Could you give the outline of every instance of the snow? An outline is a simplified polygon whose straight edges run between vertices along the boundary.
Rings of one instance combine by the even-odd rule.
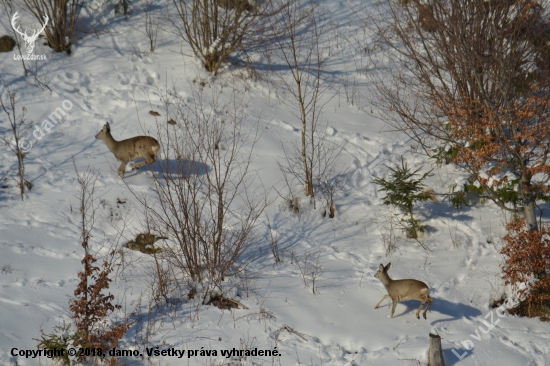
[[[334,219],[322,218],[319,211],[304,204],[299,215],[286,210],[283,199],[271,191],[274,202],[266,210],[272,226],[262,217],[263,240],[258,245],[266,254],[249,266],[249,287],[237,287],[230,295],[250,309],[222,310],[190,301],[161,315],[147,341],[142,341],[146,324],[134,324],[121,342],[120,349],[139,350],[143,357],[123,357],[125,364],[200,365],[227,365],[231,360],[221,355],[221,350],[244,349],[279,350],[281,357],[232,357],[233,365],[393,365],[426,364],[430,332],[441,335],[446,365],[550,365],[548,324],[536,319],[519,318],[490,308],[491,302],[507,291],[499,277],[504,220],[502,211],[490,203],[455,211],[447,202],[421,204],[417,212],[429,229],[421,242],[427,249],[397,233],[396,250],[386,256],[383,237],[376,222],[389,212],[371,179],[386,175],[402,154],[411,168],[432,169],[431,162],[413,151],[406,136],[390,132],[362,96],[369,91],[364,72],[355,66],[364,57],[340,41],[327,73],[336,82],[324,97],[327,102],[319,121],[332,144],[345,143],[343,158],[349,165],[346,185],[336,196],[337,214]],[[135,235],[140,206],[130,191],[149,192],[152,174],[146,170],[127,171],[124,183],[116,173],[118,163],[102,142],[93,138],[108,121],[114,137],[120,139],[143,134],[156,135],[156,121],[149,110],[162,112],[162,96],[175,87],[181,99],[192,100],[195,81],[204,81],[206,88],[235,88],[247,101],[247,125],[259,120],[261,134],[253,155],[252,167],[258,173],[265,188],[285,191],[283,176],[276,164],[284,159],[283,147],[299,141],[301,126],[277,92],[265,84],[247,79],[245,70],[231,66],[216,78],[208,74],[176,35],[160,31],[155,53],[148,53],[148,41],[141,31],[144,15],[134,1],[135,12],[126,20],[115,16],[108,31],[90,34],[77,42],[70,57],[55,53],[38,41],[34,53],[47,55],[47,61],[35,61],[51,92],[32,86],[23,76],[22,66],[10,52],[0,54],[0,74],[17,94],[17,105],[28,109],[27,118],[39,125],[67,99],[73,106],[38,142],[27,132],[34,145],[26,158],[26,175],[34,186],[22,202],[13,181],[2,182],[10,187],[0,190],[0,363],[8,365],[38,365],[38,360],[11,356],[12,348],[35,351],[41,328],[48,335],[56,325],[71,321],[67,305],[76,288],[82,257],[77,196],[77,183],[72,157],[80,173],[88,167],[98,170],[99,209],[91,243],[95,251],[107,240],[118,248]],[[381,282],[374,277],[379,265],[393,262],[389,274],[393,279],[414,278],[428,283],[434,300],[426,319],[416,319],[417,300],[398,303],[394,318],[389,319],[390,307],[388,299],[375,311],[374,306],[386,292]],[[151,257],[125,249],[129,267],[117,275],[112,290],[129,314],[137,305],[147,320],[145,269]],[[322,1],[333,24],[343,34],[359,34],[346,0]],[[447,192],[450,184],[463,182],[466,175],[449,164],[435,169],[427,184],[438,192]],[[311,282],[306,288],[298,263],[311,253],[318,253],[320,268],[314,295]],[[153,356],[148,360],[145,347],[197,351],[197,357]],[[347,103],[342,86],[343,77],[354,80],[362,108]],[[16,168],[14,156],[6,146],[0,150],[0,168],[3,173]],[[269,248],[269,233],[277,237],[284,263],[275,264]],[[217,350],[218,356],[200,356],[200,350]],[[127,231],[120,231],[121,222],[130,223]],[[5,114],[0,114],[1,127],[6,128]],[[41,365],[51,361],[42,356]],[[0,14],[7,25],[7,14]]]

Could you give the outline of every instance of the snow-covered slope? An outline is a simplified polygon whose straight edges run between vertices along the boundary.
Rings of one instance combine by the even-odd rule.
[[[503,225],[502,212],[490,204],[457,211],[446,202],[421,204],[419,211],[428,229],[421,246],[398,235],[395,251],[386,256],[380,223],[389,212],[371,179],[388,174],[386,166],[396,164],[402,154],[412,168],[431,169],[430,162],[412,151],[407,137],[388,131],[366,101],[366,76],[355,71],[360,58],[343,36],[327,71],[334,83],[324,97],[327,102],[320,122],[328,125],[331,143],[346,142],[342,160],[349,164],[347,185],[337,195],[337,216],[333,219],[324,218],[310,207],[297,214],[285,210],[283,200],[272,190],[273,203],[266,210],[283,256],[283,263],[275,265],[269,247],[266,220],[261,218],[265,237],[259,244],[265,255],[251,264],[249,286],[233,293],[248,309],[221,310],[212,306],[195,308],[192,302],[170,311],[156,321],[147,343],[143,342],[146,326],[135,323],[121,343],[121,349],[137,350],[144,356],[123,358],[127,364],[214,365],[414,365],[427,363],[428,335],[433,327],[441,335],[446,365],[550,365],[550,326],[538,320],[496,314],[489,303],[505,289],[499,279]],[[92,240],[93,249],[110,240],[119,246],[135,235],[140,206],[126,184],[137,191],[149,189],[151,173],[144,169],[127,173],[124,184],[116,173],[117,162],[103,143],[93,138],[108,121],[116,139],[147,133],[155,136],[156,120],[148,111],[162,110],[161,95],[175,86],[181,96],[192,98],[193,81],[204,80],[206,88],[235,87],[247,101],[248,122],[259,121],[261,133],[252,164],[266,188],[284,190],[283,177],[276,164],[284,155],[282,147],[299,140],[300,123],[279,99],[280,95],[265,84],[247,79],[238,67],[232,67],[215,78],[205,72],[199,62],[173,33],[160,32],[156,52],[148,53],[148,41],[142,32],[144,21],[139,2],[132,3],[136,10],[127,20],[111,18],[108,30],[79,39],[70,57],[55,53],[38,41],[34,53],[47,55],[48,61],[37,61],[37,68],[52,92],[32,86],[23,76],[22,67],[11,52],[0,54],[0,73],[17,97],[18,107],[27,107],[27,118],[39,125],[57,108],[65,108],[66,115],[38,141],[30,137],[34,144],[26,159],[26,174],[33,187],[22,202],[13,181],[2,182],[9,187],[0,191],[0,362],[7,365],[38,365],[38,360],[11,356],[12,348],[35,350],[41,329],[50,334],[55,326],[71,319],[67,304],[75,289],[82,255],[74,162],[81,173],[90,167],[99,171],[98,190],[100,202]],[[394,318],[390,319],[388,301],[375,311],[374,306],[386,292],[374,275],[380,264],[392,261],[391,278],[416,278],[429,284],[434,300],[426,320],[414,317],[417,301],[398,303]],[[141,302],[142,321],[147,321],[146,286],[143,279],[148,256],[126,250],[128,267],[118,275],[113,290],[129,314]],[[322,2],[340,35],[354,34],[353,14],[344,0]],[[443,193],[462,174],[449,165],[435,169],[428,185]],[[318,255],[317,293],[305,286],[298,263],[311,253]],[[270,350],[277,346],[280,357],[249,356],[245,359],[222,357],[222,350],[256,348]],[[197,356],[147,357],[145,346],[163,349],[197,350]],[[0,148],[0,178],[16,168],[16,160],[7,147]],[[200,350],[217,350],[217,356],[201,356]],[[5,115],[0,113],[1,128],[8,126]],[[130,225],[127,231],[119,232],[121,221]],[[48,364],[48,358],[41,357],[40,364]]]

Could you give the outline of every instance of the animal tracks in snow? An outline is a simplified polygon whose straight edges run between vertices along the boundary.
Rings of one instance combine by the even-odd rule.
[[[67,257],[70,254],[62,254],[46,248],[31,246],[33,245],[13,244],[15,245],[7,244],[3,245],[7,246],[15,253],[23,255],[32,254],[39,256],[59,259]]]

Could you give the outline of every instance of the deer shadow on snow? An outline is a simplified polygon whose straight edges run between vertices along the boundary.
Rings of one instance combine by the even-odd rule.
[[[192,175],[199,176],[208,173],[211,169],[207,164],[196,161],[184,159],[174,159],[164,158],[162,159],[158,159],[154,162],[146,165],[150,171],[152,171],[159,180],[174,180],[185,179]],[[140,169],[133,169],[127,173],[127,176],[132,176],[139,174],[140,170],[148,169],[144,167]],[[136,164],[140,159],[133,162],[132,166]]]
[[[476,317],[482,316],[482,312],[478,309],[468,305],[462,303],[456,302],[451,302],[441,298],[435,298],[430,309],[438,312],[444,315],[450,316],[446,318],[436,320],[431,323],[432,326],[438,323],[443,322],[457,320],[464,318],[471,320]]]
[[[469,320],[484,315],[480,310],[471,306],[461,303],[448,301],[444,299],[431,296],[433,300],[428,312],[428,321],[431,313],[437,312],[448,317],[432,321],[429,325],[433,326],[438,323],[459,320],[465,318]],[[452,366],[458,363],[466,357],[470,357],[474,350],[468,350],[467,352],[463,349],[459,347],[454,350],[463,358],[459,358],[452,352],[454,347],[446,345],[448,346],[443,348],[444,357],[446,366]],[[414,316],[414,314],[418,308],[419,304],[419,300],[409,300],[400,302],[393,317],[396,318],[403,316]],[[391,299],[387,299],[379,308],[385,308],[386,304],[390,310],[391,308]],[[405,305],[406,309],[401,311],[400,312],[399,305]]]
[[[431,322],[432,327],[438,323],[443,322],[458,320],[465,318],[469,320],[482,315],[482,312],[478,309],[468,305],[460,303],[451,302],[444,299],[431,296],[433,299],[432,305],[430,307],[427,315],[429,321],[430,313],[436,312],[448,316],[448,318],[438,319]],[[420,305],[418,300],[408,300],[399,302],[399,304],[394,315],[394,318],[407,315],[411,312],[414,314]],[[382,303],[380,308],[385,308],[387,305],[391,310],[391,298]],[[405,311],[400,311],[399,305],[404,305],[407,307]]]

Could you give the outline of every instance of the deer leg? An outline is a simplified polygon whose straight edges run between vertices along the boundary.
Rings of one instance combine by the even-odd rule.
[[[133,165],[132,170],[136,170],[140,168],[149,162],[145,161],[143,162],[137,163]]]
[[[433,300],[432,298],[428,298],[427,300],[428,304],[425,309],[423,315],[424,319],[427,319],[427,316],[426,315],[428,310],[431,305]]]
[[[382,302],[383,301],[387,298],[391,297],[387,294],[385,295],[384,295],[382,299],[375,305],[375,309],[377,309]]]
[[[147,164],[151,164],[155,162],[156,161],[155,156],[154,154],[147,154],[146,156],[146,160],[143,162],[137,163],[133,166],[132,170],[138,169],[143,166]]]
[[[393,317],[397,303],[398,303],[397,298],[392,298],[392,306],[390,318],[394,318]]]
[[[118,173],[121,178],[124,178],[126,167],[127,163],[126,162],[122,162],[119,168],[118,169]]]
[[[420,315],[419,315],[422,308],[425,305],[426,301],[427,300],[422,300],[419,308],[418,309],[416,313],[416,317],[419,319],[420,319]]]
[[[148,154],[146,160],[148,164],[152,163],[156,161],[156,153],[150,153],[152,154]]]

